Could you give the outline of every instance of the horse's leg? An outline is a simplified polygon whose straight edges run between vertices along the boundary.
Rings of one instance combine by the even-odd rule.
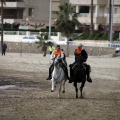
[[[78,93],[77,82],[74,82],[75,89],[76,93],[76,98],[78,98]]]
[[[58,98],[60,98],[61,87],[62,83],[60,83],[59,87]]]
[[[80,87],[80,90],[81,96],[79,97],[83,98],[83,88],[85,84],[85,80],[84,83],[83,81]]]
[[[52,85],[51,92],[54,92],[55,87],[54,89],[55,85],[55,82],[53,78],[52,80]]]
[[[63,86],[62,84],[63,88],[62,92],[65,93],[65,84],[66,80],[63,80]]]

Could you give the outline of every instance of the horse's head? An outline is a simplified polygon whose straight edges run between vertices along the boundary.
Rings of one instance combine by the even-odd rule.
[[[54,66],[58,68],[60,67],[60,63],[62,62],[62,59],[60,59],[56,58],[54,61]]]

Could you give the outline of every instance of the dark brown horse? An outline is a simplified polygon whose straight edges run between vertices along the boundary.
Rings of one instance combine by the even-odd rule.
[[[70,75],[72,80],[73,80],[76,93],[76,98],[78,98],[78,92],[77,83],[81,83],[80,90],[81,98],[83,98],[83,94],[82,91],[83,93],[83,88],[85,84],[86,80],[86,68],[83,63],[82,60],[83,62],[82,58],[83,59],[80,55],[75,62],[76,63],[71,64],[70,67]]]

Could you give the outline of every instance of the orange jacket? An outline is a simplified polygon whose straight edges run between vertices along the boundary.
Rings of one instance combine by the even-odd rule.
[[[56,57],[61,54],[61,50],[54,50],[54,54]]]
[[[77,49],[75,50],[76,54],[81,54],[82,50],[83,49]]]

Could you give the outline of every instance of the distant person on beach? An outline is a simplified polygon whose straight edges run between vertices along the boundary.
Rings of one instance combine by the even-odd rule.
[[[54,45],[50,45],[49,47],[50,55],[51,55],[55,48]]]
[[[2,55],[5,55],[7,47],[8,46],[4,43],[2,46]]]

